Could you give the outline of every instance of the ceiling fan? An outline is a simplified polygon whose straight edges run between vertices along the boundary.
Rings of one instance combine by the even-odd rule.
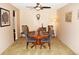
[[[48,6],[43,6],[39,3],[36,3],[36,6],[32,7],[33,6],[29,6],[26,8],[32,8],[37,10],[37,11],[45,9],[50,9],[52,7]]]

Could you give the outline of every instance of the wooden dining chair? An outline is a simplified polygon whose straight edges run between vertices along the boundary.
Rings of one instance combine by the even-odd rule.
[[[35,43],[36,41],[37,40],[30,36],[29,35],[27,32],[24,32],[26,41],[26,48],[28,48],[29,43]]]
[[[30,34],[34,34],[34,32],[33,32],[29,34],[29,30],[28,26],[26,25],[22,25],[22,33],[20,33],[25,35],[26,43],[26,48],[28,48],[29,43],[33,43],[37,41],[33,38],[29,36],[31,35]]]
[[[51,49],[51,42],[52,36],[51,29],[48,34],[48,37],[46,38],[44,38],[40,41],[44,44],[41,45],[41,49],[43,45],[44,46],[45,43],[48,43],[49,49]]]

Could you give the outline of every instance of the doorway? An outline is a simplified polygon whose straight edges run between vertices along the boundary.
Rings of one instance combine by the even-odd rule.
[[[13,10],[13,30],[14,42],[16,40],[16,36],[15,25],[15,10]]]

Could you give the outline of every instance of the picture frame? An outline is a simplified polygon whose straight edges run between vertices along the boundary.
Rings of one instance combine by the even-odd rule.
[[[72,12],[68,12],[67,14],[66,12],[65,18],[66,23],[67,22],[71,22],[72,20]]]
[[[0,27],[10,26],[10,11],[6,9],[2,8],[0,8]]]
[[[78,11],[77,14],[78,12],[77,19],[79,19],[79,9]]]

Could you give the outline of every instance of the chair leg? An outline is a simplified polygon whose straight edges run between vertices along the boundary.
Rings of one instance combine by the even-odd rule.
[[[33,46],[31,46],[32,49],[35,45],[34,43]]]
[[[40,50],[42,47],[42,43],[40,46]]]
[[[35,44],[35,48],[36,50],[36,46]]]
[[[29,45],[28,41],[26,44],[26,48],[28,48],[28,43]]]
[[[50,44],[51,43],[48,43],[49,49],[51,49]]]

